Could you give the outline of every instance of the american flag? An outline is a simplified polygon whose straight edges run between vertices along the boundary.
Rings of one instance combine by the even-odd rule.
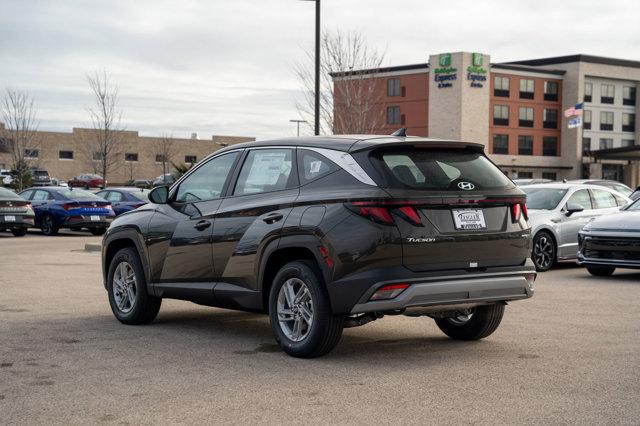
[[[577,116],[581,116],[583,113],[583,103],[579,103],[572,107],[571,107],[564,111],[565,118],[566,117]]]

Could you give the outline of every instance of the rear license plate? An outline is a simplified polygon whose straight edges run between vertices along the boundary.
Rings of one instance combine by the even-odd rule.
[[[5,223],[6,222],[14,222],[16,221],[16,217],[12,215],[6,215],[8,216],[4,216]]]
[[[96,215],[91,215],[90,218],[91,221],[100,221],[100,216]]]
[[[465,209],[463,210],[452,210],[453,218],[454,218],[455,228],[459,230],[472,230],[485,229],[486,225],[484,215],[482,209]]]

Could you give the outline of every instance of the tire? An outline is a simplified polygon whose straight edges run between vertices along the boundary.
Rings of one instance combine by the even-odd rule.
[[[554,239],[548,231],[540,231],[534,236],[533,241],[532,260],[538,272],[544,272],[549,270],[554,264],[556,260],[556,256],[557,248]]]
[[[341,337],[344,325],[344,317],[333,314],[331,308],[328,294],[313,263],[306,261],[295,261],[286,264],[279,271],[274,279],[269,298],[269,314],[272,329],[276,340],[284,352],[294,357],[303,358],[319,357],[331,351],[337,344]],[[302,296],[304,300],[293,307],[289,305],[284,286],[298,288],[299,292],[290,295]],[[295,328],[296,320],[279,322],[279,308],[281,314],[288,306],[291,318],[297,315],[301,325],[296,339]],[[305,319],[305,313],[311,313],[311,326]]]
[[[478,340],[486,337],[492,334],[499,326],[503,316],[505,308],[505,304],[499,303],[497,304],[478,306],[473,309],[471,317],[466,321],[457,319],[447,318],[436,318],[435,321],[438,327],[449,337],[456,340]]]
[[[586,268],[588,269],[587,270],[591,275],[600,277],[604,277],[611,276],[614,272],[616,268],[615,267],[603,266],[590,266]]]
[[[101,227],[103,228],[90,228],[89,230],[92,235],[96,236],[100,236],[105,234],[107,228]]]
[[[148,294],[146,281],[143,269],[137,252],[132,248],[124,248],[117,252],[113,258],[109,266],[107,284],[108,296],[111,309],[115,317],[122,323],[132,325],[138,325],[151,323],[156,317],[159,311],[162,299]],[[129,273],[129,267],[133,272],[134,279],[132,292],[118,291],[123,288],[116,285],[116,291],[114,291],[114,278],[119,278],[119,272],[116,271],[121,264],[126,264],[122,267]],[[123,303],[119,307],[118,302],[122,302],[122,297],[117,298],[116,294],[121,294],[126,293],[127,297],[133,293],[133,303]]]
[[[26,235],[27,233],[27,228],[13,228],[12,227],[11,232],[15,237],[22,237]]]
[[[55,225],[55,221],[52,215],[47,214],[43,216],[40,226],[43,234],[47,236],[53,236],[57,235],[59,231],[59,227]]]

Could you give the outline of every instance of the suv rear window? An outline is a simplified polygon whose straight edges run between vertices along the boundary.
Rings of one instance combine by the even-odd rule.
[[[406,188],[426,190],[460,190],[457,184],[461,182],[470,182],[478,189],[497,189],[510,188],[514,185],[502,172],[481,153],[470,149],[422,148],[402,148],[398,149],[383,149],[374,151],[371,156],[373,162],[386,178],[389,187],[396,188]]]

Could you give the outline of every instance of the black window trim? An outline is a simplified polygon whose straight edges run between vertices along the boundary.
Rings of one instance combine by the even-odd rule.
[[[320,153],[304,147],[296,147],[296,163],[298,187],[302,187],[307,185],[320,179],[333,174],[343,169],[337,164]],[[307,151],[321,157],[331,164],[335,166],[336,169],[332,171],[322,175],[316,177],[302,184],[301,175],[302,171],[299,166],[302,164],[304,151]]]

